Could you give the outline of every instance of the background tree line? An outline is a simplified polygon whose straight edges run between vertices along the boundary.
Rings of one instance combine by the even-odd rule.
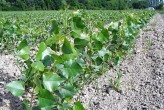
[[[5,11],[13,10],[11,11],[20,10],[58,10],[66,8],[66,7],[70,9],[93,9],[91,10],[97,9],[101,9],[116,10],[133,9],[140,9],[148,7],[148,3],[147,0],[0,0],[0,10]]]

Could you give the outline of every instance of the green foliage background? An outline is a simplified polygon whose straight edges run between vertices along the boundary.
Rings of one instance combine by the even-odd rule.
[[[92,9],[90,10],[101,9],[118,10],[132,9],[132,8],[136,9],[140,9],[148,7],[148,3],[147,0],[112,0],[0,0],[0,10],[5,11],[10,11],[29,10],[58,10],[66,8],[73,9]]]

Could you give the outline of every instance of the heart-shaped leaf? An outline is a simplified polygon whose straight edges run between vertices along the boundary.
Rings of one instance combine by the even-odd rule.
[[[109,34],[107,29],[103,29],[100,33],[99,31],[97,38],[96,36],[96,39],[101,42],[105,42],[109,40]]]
[[[21,81],[13,81],[11,82],[6,85],[6,88],[15,96],[19,96],[23,95],[23,94],[25,91],[24,83]]]
[[[76,62],[74,62],[70,60],[71,61],[68,61],[65,65],[65,66],[62,70],[63,75],[67,78],[71,77],[71,78],[75,77],[82,72],[82,67]]]
[[[64,43],[62,47],[62,52],[65,54],[72,54],[73,52],[73,51],[72,47],[70,43],[66,38],[64,41]]]
[[[23,59],[26,60],[28,60],[29,59],[30,51],[29,47],[27,46],[23,48],[18,52],[18,56]]]
[[[44,71],[44,66],[42,62],[38,61],[39,62],[35,62],[30,65],[35,69],[40,71]]]
[[[55,73],[51,72],[43,74],[43,84],[45,88],[51,92],[55,91],[59,85],[63,82],[63,80],[60,76]]]
[[[63,99],[64,98],[71,98],[75,95],[77,91],[73,85],[69,84],[65,84],[65,86],[61,88],[59,88],[59,92]]]
[[[53,57],[52,57],[49,55],[48,55],[44,57],[43,62],[44,66],[47,66],[45,67],[50,66],[51,66],[51,65],[54,61]]]
[[[19,50],[18,55],[19,57],[25,60],[28,60],[30,55],[30,50],[28,46],[27,41],[25,39],[19,44],[18,48],[18,52]]]

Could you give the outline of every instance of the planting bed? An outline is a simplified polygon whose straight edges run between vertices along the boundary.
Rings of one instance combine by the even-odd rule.
[[[110,81],[109,81],[111,77],[115,78],[118,71],[117,69],[112,69],[102,76],[95,81],[88,85],[86,85],[80,94],[80,101],[82,101],[87,110],[163,110],[164,108],[164,15],[156,14],[150,21],[144,29],[140,32],[139,37],[136,42],[134,52],[133,54],[119,65],[118,68],[123,75],[121,81],[121,93],[118,92],[111,88]]]
[[[87,110],[158,110],[164,110],[164,39],[163,41],[164,33],[164,15],[160,14],[155,14],[150,21],[140,32],[134,46],[134,50],[127,50],[128,53],[125,58],[122,54],[127,53],[125,48],[129,47],[133,40],[131,39],[135,39],[133,35],[137,35],[137,29],[139,29],[150,16],[145,17],[145,19],[138,18],[134,19],[132,15],[131,15],[124,20],[119,21],[118,30],[113,27],[107,30],[101,26],[101,22],[97,25],[102,31],[97,31],[92,33],[91,29],[93,28],[91,24],[85,27],[85,26],[81,21],[85,18],[75,17],[73,19],[74,26],[68,27],[67,21],[63,21],[68,28],[61,26],[60,34],[53,26],[57,26],[55,21],[52,21],[53,25],[50,31],[53,37],[46,41],[46,44],[42,42],[50,36],[47,32],[49,26],[46,20],[41,24],[42,28],[35,27],[34,31],[31,32],[32,27],[29,27],[29,30],[26,30],[26,20],[24,20],[24,26],[18,23],[13,25],[13,28],[17,31],[12,31],[9,27],[10,32],[3,35],[10,35],[10,33],[15,32],[19,36],[21,33],[27,40],[30,40],[30,46],[41,42],[39,50],[36,60],[31,56],[36,54],[35,52],[30,55],[28,51],[28,47],[26,41],[21,38],[22,42],[22,45],[18,47],[19,52],[26,49],[27,53],[19,53],[19,56],[27,62],[30,56],[31,63],[26,63],[28,67],[25,72],[27,76],[34,74],[34,75],[23,79],[19,79],[21,75],[20,69],[16,65],[18,64],[17,57],[15,56],[3,54],[0,55],[0,110],[22,110],[22,98],[26,97],[29,102],[26,106],[29,110],[28,105],[35,106],[37,99],[33,94],[34,90],[32,90],[26,86],[34,87],[36,86],[36,94],[39,98],[39,107],[43,109],[50,110],[56,107],[61,110],[70,108],[67,104],[75,93],[76,88],[78,91],[78,86],[83,88],[73,98],[74,102],[80,101]],[[19,96],[25,94],[20,98],[15,97],[5,88],[5,84],[14,80],[21,80],[25,82],[27,91],[21,89],[23,88],[15,88],[8,84],[8,88],[14,93]],[[50,54],[46,46],[57,45],[50,41],[58,35],[62,36],[59,42],[63,42],[61,50],[60,47],[52,48],[54,52]],[[112,66],[115,62],[117,64],[104,74],[99,76],[96,80],[91,77],[95,76],[92,72],[96,71],[95,77],[97,77],[96,73],[101,74],[101,68],[96,68],[100,65],[107,65]],[[72,31],[78,32],[72,34],[74,41],[79,41],[75,43],[75,47],[71,45],[67,37],[63,37],[63,36],[68,34],[62,32],[66,29],[70,35],[69,28],[75,29]],[[8,40],[4,37],[4,41],[8,41],[9,45],[18,45],[19,37],[14,37],[18,42],[13,42],[13,38]],[[77,81],[84,78],[87,72],[91,73],[89,84],[84,81]],[[113,82],[116,80],[117,74],[122,74],[117,83],[120,84],[115,88],[111,83],[111,78]],[[104,44],[102,51],[98,46],[94,44],[94,40]],[[53,99],[49,98],[52,94],[56,94],[58,103],[53,103]],[[83,48],[90,57],[87,60],[86,56],[79,54]],[[78,57],[76,55],[83,56],[86,64],[79,59],[79,61],[72,56]],[[8,50],[15,51],[15,47],[11,48],[7,43],[1,47],[7,47]],[[104,48],[113,51],[113,56],[109,53],[104,53]],[[79,106],[83,110],[80,104],[76,103],[72,110],[77,110]],[[15,28],[18,24],[24,28],[19,33],[19,29]],[[49,68],[49,66],[54,63],[59,63],[59,65]],[[57,54],[61,55],[61,51],[65,55],[58,57],[53,55]],[[37,51],[37,48],[31,46],[30,50]],[[113,39],[111,43],[107,35],[110,30],[110,40]],[[58,60],[58,58],[69,59],[69,61]],[[119,65],[117,58],[121,59],[122,57],[123,59]],[[82,35],[77,37],[79,28]],[[35,39],[27,36],[40,36]],[[105,60],[105,54],[107,54],[109,61]],[[88,39],[85,32],[92,36]],[[45,58],[45,54],[48,55],[51,60]],[[130,39],[129,46],[128,46],[123,42],[128,42]],[[123,30],[129,25],[127,32]],[[133,37],[128,39],[126,39],[126,35]],[[97,38],[92,38],[96,32]],[[41,81],[40,85],[34,81]],[[85,84],[84,87],[76,84]],[[147,15],[143,11],[142,16]],[[37,21],[34,23],[32,20],[33,25],[36,25]],[[116,46],[111,49],[110,45]],[[7,29],[8,27],[7,22],[3,19],[6,23]],[[81,43],[79,39],[85,41]],[[78,26],[77,22],[82,23]],[[44,94],[48,93],[47,98]],[[114,19],[117,21],[116,15]],[[42,37],[46,34],[46,38]],[[119,35],[123,35],[122,39]],[[95,53],[91,53],[94,49]],[[100,56],[96,56],[98,52]],[[55,61],[51,61],[53,57]],[[20,83],[16,83],[21,87]],[[33,86],[29,85],[33,82]],[[44,104],[46,100],[49,102]],[[126,14],[126,11],[121,14]],[[55,71],[55,74],[50,72]],[[17,89],[16,94],[14,89]],[[86,23],[88,22],[86,16]],[[128,18],[130,22],[126,21]],[[137,23],[143,24],[141,26]],[[110,59],[113,61],[111,64]],[[116,42],[116,45],[112,42]],[[23,61],[19,61],[20,64]],[[102,66],[102,72],[104,69]],[[30,77],[33,80],[29,80]],[[48,83],[52,81],[54,83]],[[117,28],[117,23],[115,24]],[[77,44],[82,43],[81,45]],[[85,46],[79,47],[83,45]]]

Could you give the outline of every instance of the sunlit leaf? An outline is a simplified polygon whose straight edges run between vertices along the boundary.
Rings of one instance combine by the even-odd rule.
[[[18,48],[18,52],[19,50],[18,55],[19,57],[25,60],[28,60],[30,56],[30,50],[28,46],[27,41],[25,39],[19,44]]]
[[[41,43],[40,44],[38,52],[36,56],[37,61],[41,60],[42,58],[42,54],[46,49],[47,47],[45,43],[43,42]]]
[[[74,105],[73,110],[85,110],[85,109],[81,103],[82,102],[76,102]]]
[[[24,83],[21,81],[13,81],[9,83],[6,85],[6,88],[15,96],[20,96],[24,94],[25,90]]]
[[[50,72],[43,74],[43,83],[45,88],[51,92],[55,91],[59,85],[63,82],[63,80],[60,76],[55,73],[51,72]]]
[[[35,62],[30,65],[35,69],[40,71],[44,71],[44,66],[42,62],[38,61],[39,62]]]

